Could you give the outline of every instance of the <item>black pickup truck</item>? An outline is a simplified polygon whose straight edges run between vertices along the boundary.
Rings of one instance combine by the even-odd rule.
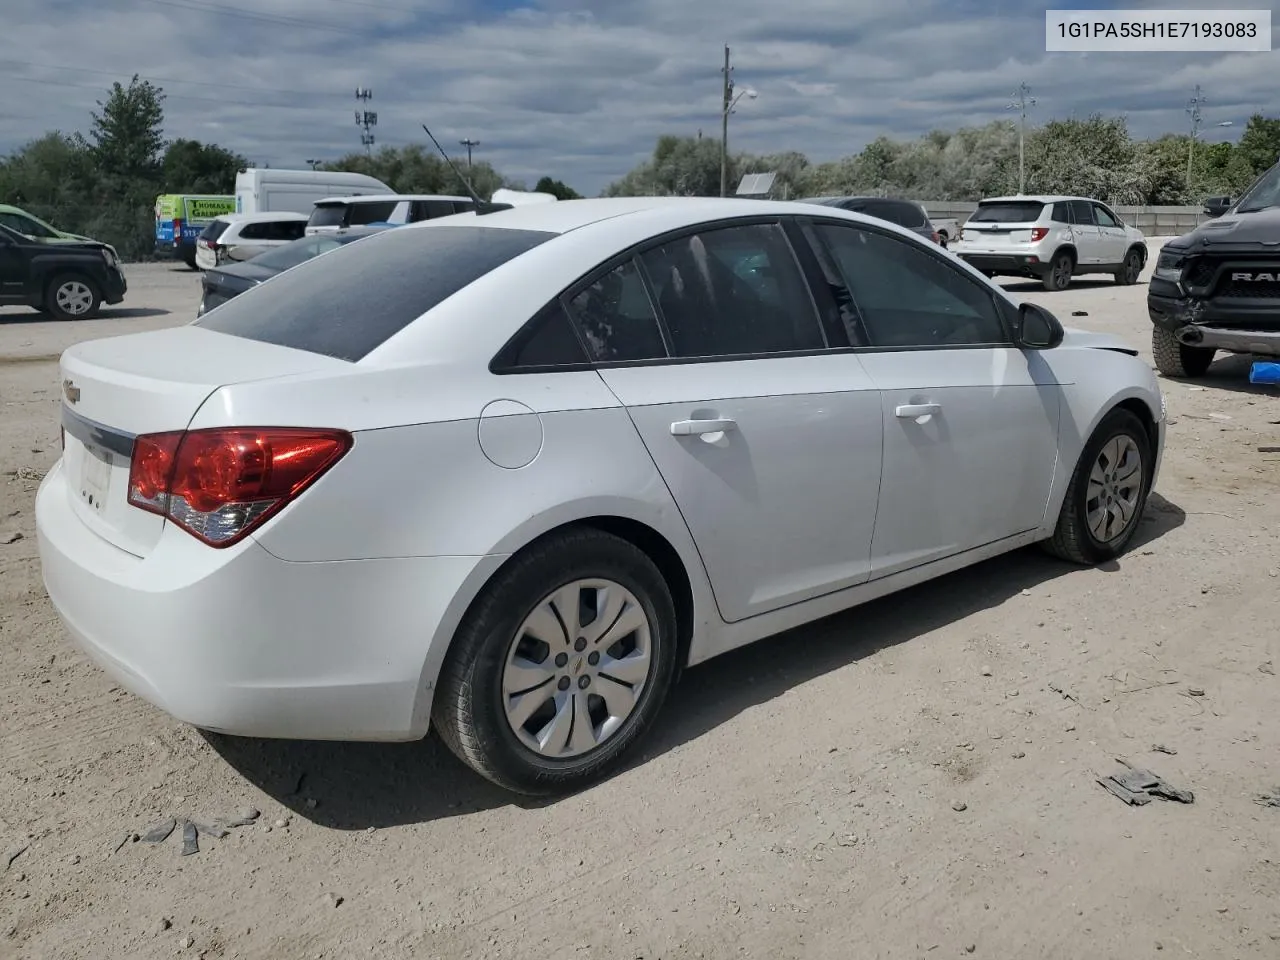
[[[27,305],[56,319],[71,320],[87,319],[95,316],[102,304],[117,304],[123,300],[128,285],[115,252],[110,246],[94,241],[48,242],[31,238],[0,225],[0,306]]]
[[[1212,218],[1188,234],[1171,241],[1161,248],[1148,289],[1148,309],[1153,325],[1153,351],[1158,371],[1171,377],[1197,377],[1205,374],[1217,351],[1280,357],[1280,163],[1260,176],[1241,198],[1217,197],[1207,200],[1203,211]]]

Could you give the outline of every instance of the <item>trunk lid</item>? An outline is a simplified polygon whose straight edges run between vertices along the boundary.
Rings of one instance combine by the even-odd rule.
[[[222,385],[307,373],[330,367],[349,369],[351,365],[331,358],[208,331],[195,326],[184,327],[84,342],[70,347],[60,358],[64,439],[63,462],[71,510],[91,529],[116,547],[144,558],[159,540],[165,522],[163,517],[129,505],[127,495],[133,440],[139,434],[185,429],[206,399]]]
[[[1012,201],[990,201],[981,203],[963,227],[963,239],[967,244],[972,243],[977,249],[999,251],[1014,249],[1032,243],[1032,231],[1038,224],[1045,206],[1043,202],[1031,200],[1016,200]]]

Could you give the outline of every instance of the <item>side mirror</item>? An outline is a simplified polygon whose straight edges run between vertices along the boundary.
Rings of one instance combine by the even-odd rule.
[[[1232,207],[1232,197],[1228,196],[1218,196],[1205,199],[1204,207],[1204,213],[1211,218],[1216,218],[1225,214]]]
[[[1025,302],[1019,305],[1016,338],[1019,346],[1026,349],[1041,350],[1056,348],[1063,340],[1065,332],[1059,320],[1045,308],[1037,304]]]

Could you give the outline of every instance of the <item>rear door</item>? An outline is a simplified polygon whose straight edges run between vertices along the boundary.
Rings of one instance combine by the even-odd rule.
[[[1069,200],[1068,205],[1072,219],[1071,233],[1077,252],[1077,260],[1079,264],[1094,266],[1105,262],[1104,245],[1100,230],[1095,220],[1092,203],[1087,200]]]
[[[867,227],[818,221],[804,229],[815,245],[825,249],[838,266],[859,330],[859,359],[882,394],[883,470],[871,555],[872,578],[885,576],[1032,530],[1043,520],[1056,461],[1060,389],[1044,363],[1014,346],[994,292],[949,261],[936,248]]]
[[[1024,252],[1027,247],[1034,242],[1033,231],[1040,220],[1045,206],[1042,202],[1034,200],[982,201],[963,227],[963,239],[966,245],[966,252],[981,253],[1013,253]]]
[[[723,619],[733,622],[865,581],[869,575],[871,542],[880,477],[881,416],[878,392],[853,353],[831,351],[807,284],[783,227],[775,221],[712,225],[670,239],[609,267],[572,292],[566,304],[606,383],[624,405],[686,521],[704,561]]]

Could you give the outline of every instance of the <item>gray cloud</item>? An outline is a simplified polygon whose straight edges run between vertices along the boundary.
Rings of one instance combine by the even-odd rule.
[[[482,141],[477,154],[512,176],[532,180],[546,172],[593,193],[646,157],[661,133],[718,135],[721,44],[733,44],[736,81],[760,90],[758,100],[743,101],[731,122],[731,147],[763,153],[795,148],[820,161],[853,153],[880,134],[903,137],[1011,116],[1005,107],[1016,84],[1026,79],[1038,99],[1034,119],[1124,113],[1137,136],[1186,129],[1185,104],[1196,82],[1205,88],[1206,137],[1236,136],[1251,112],[1277,113],[1276,54],[1045,54],[1042,5],[1006,0],[920,0],[896,4],[875,0],[701,0],[536,0],[504,12],[489,0],[117,0],[108,6],[81,0],[5,0],[5,28],[0,39],[0,151],[11,150],[48,129],[87,130],[90,111],[112,81],[137,72],[166,88],[167,134],[214,141],[277,167],[358,150],[354,88],[371,87],[380,145],[424,140],[418,125],[425,120],[448,149],[464,136]],[[1234,130],[1214,126],[1219,120],[1234,120]]]

